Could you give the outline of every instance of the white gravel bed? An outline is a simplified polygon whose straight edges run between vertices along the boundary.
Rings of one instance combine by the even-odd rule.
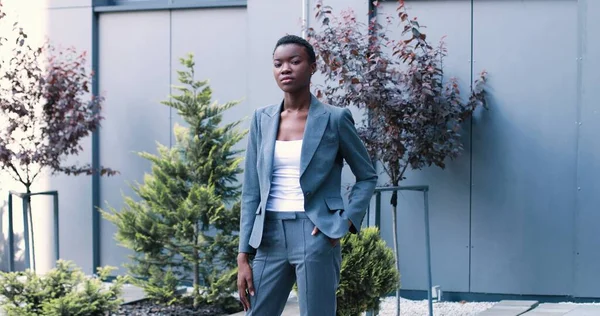
[[[433,302],[434,316],[474,316],[492,307],[496,303],[492,302]],[[421,300],[417,301],[401,298],[400,306],[401,314],[403,316],[428,316],[428,300]],[[396,308],[396,297],[388,297],[381,301],[379,316],[395,316]]]

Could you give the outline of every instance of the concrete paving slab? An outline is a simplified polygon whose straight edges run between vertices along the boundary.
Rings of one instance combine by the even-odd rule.
[[[476,315],[479,316],[519,316],[523,313],[522,312],[518,312],[507,310],[493,310],[489,309],[485,311],[478,314]]]
[[[579,306],[573,310],[565,314],[564,316],[596,316],[600,315],[600,305],[583,305]]]
[[[521,306],[522,307],[507,309],[509,308],[493,308],[493,307],[478,314],[478,316],[519,316],[531,309],[531,307],[527,307]]]
[[[496,306],[526,306],[530,307],[535,305],[538,304],[538,301],[532,300],[503,300],[493,305]]]
[[[518,316],[530,310],[538,304],[538,301],[512,300],[504,300],[497,303],[489,309],[482,312],[477,315],[481,316]]]
[[[297,302],[293,301],[288,301],[284,310],[281,316],[299,316],[300,314],[299,306]],[[228,316],[245,316],[245,311],[244,313],[243,311],[238,313],[230,315]]]
[[[576,306],[578,305],[564,304],[548,303],[544,303],[539,305],[534,309],[528,312],[523,314],[522,316],[562,316],[578,307]]]
[[[145,293],[143,289],[134,285],[130,284],[125,284],[123,287],[122,297],[124,301],[122,302],[125,304],[136,302],[141,300],[145,298]]]

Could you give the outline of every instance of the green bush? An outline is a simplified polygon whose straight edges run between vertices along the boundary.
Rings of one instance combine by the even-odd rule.
[[[380,237],[378,227],[369,227],[361,230],[360,234],[348,234],[341,240],[342,246],[342,261],[340,285],[337,292],[338,316],[353,316],[358,315],[368,310],[378,311],[381,297],[393,292],[400,286],[399,273],[396,267],[393,252]]]
[[[135,284],[143,288],[146,294],[146,297],[155,303],[169,306],[177,303],[181,296],[177,289],[178,285],[178,279],[170,268],[166,271],[155,266],[151,266],[149,269],[150,277],[147,281],[139,280],[134,281]]]
[[[99,268],[97,277],[86,277],[82,271],[69,261],[58,260],[56,267],[44,276],[40,276],[29,270],[22,272],[0,272],[0,306],[8,316],[35,316],[39,315],[52,316],[100,316],[110,312],[116,312],[123,301],[120,297],[126,278],[118,277],[110,286],[104,286],[103,282],[114,268],[110,267]]]

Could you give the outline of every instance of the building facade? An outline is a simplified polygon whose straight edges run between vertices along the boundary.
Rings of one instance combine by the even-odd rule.
[[[445,170],[434,168],[410,172],[404,185],[429,185],[433,282],[445,292],[599,298],[600,264],[600,137],[600,106],[595,91],[600,83],[600,2],[591,0],[460,0],[438,1],[409,0],[406,6],[427,28],[428,38],[437,42],[444,35],[448,50],[445,73],[458,77],[465,93],[471,79],[484,69],[489,72],[490,111],[478,111],[464,133],[465,150],[459,159],[450,162]],[[198,78],[209,79],[216,101],[242,100],[241,104],[225,116],[227,120],[248,118],[255,108],[278,102],[282,97],[272,77],[271,56],[276,40],[287,33],[300,35],[303,19],[312,26],[316,0],[293,1],[241,0],[49,0],[26,4],[16,0],[3,0],[4,6],[18,14],[20,21],[42,39],[45,35],[54,43],[90,52],[90,64],[98,73],[94,90],[105,97],[102,129],[84,143],[84,154],[73,160],[118,169],[120,174],[111,178],[57,176],[44,178],[37,189],[58,189],[60,196],[60,257],[74,261],[90,274],[97,265],[121,266],[127,259],[127,250],[115,243],[113,226],[95,213],[96,206],[121,208],[124,195],[133,195],[129,184],[140,181],[151,165],[135,153],[141,151],[156,152],[156,142],[167,144],[173,142],[172,127],[180,119],[159,101],[165,100],[176,82],[179,59],[189,52],[195,55]],[[402,289],[408,292],[427,290],[422,196],[415,193],[401,193],[398,225],[400,242]],[[40,197],[33,217],[38,268],[51,268],[53,247],[51,203]],[[366,0],[325,0],[336,10],[352,8],[359,19],[368,20],[369,4]],[[382,205],[382,235],[391,246],[391,217],[385,193]],[[378,11],[395,15],[396,1],[384,1]],[[20,190],[3,175],[1,201],[7,196],[6,190]],[[6,203],[2,217],[3,249],[7,249]],[[15,216],[15,231],[22,230],[21,217]],[[17,237],[17,255],[22,254],[22,241]],[[354,177],[347,171],[343,180],[350,184]],[[6,270],[7,251],[3,251],[2,268]],[[20,259],[17,268],[25,266]],[[247,119],[241,127],[248,128]]]

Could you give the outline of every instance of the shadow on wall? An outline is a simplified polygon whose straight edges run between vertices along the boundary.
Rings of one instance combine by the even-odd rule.
[[[9,263],[10,257],[9,252],[8,219],[8,202],[3,200],[0,204],[0,227],[2,230],[0,234],[0,271],[7,272],[9,271]],[[15,254],[14,267],[15,271],[25,270],[26,266],[27,266],[24,260],[23,233],[14,233],[14,248]],[[15,218],[13,216],[13,222],[15,222]]]

